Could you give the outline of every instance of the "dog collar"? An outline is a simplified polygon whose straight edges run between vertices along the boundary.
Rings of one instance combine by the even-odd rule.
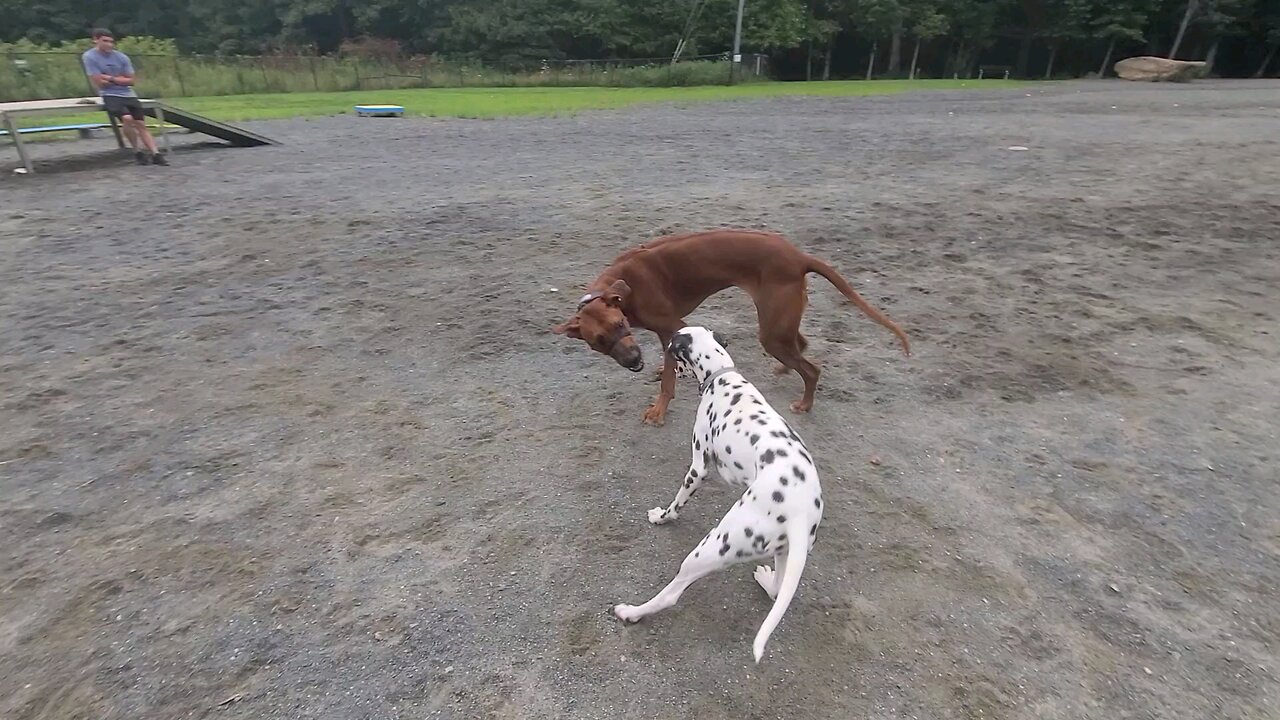
[[[586,294],[580,298],[578,305],[578,310],[580,310],[587,304],[603,296],[603,291],[595,291]]]
[[[711,387],[714,381],[721,376],[729,372],[736,371],[736,367],[732,366],[722,368],[712,373],[704,382],[700,384],[700,394],[705,393],[706,390]]]

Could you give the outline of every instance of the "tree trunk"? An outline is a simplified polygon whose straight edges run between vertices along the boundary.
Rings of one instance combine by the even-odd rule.
[[[1045,81],[1051,79],[1055,60],[1059,44],[1057,41],[1050,44],[1050,52],[1044,77]]]
[[[909,79],[915,79],[918,59],[921,43],[921,39],[917,37],[911,61],[909,75]],[[1261,73],[1268,63],[1264,63],[1263,67],[1259,69],[1259,74],[1255,77],[1261,77]]]
[[[1214,64],[1219,44],[1219,39],[1215,38],[1210,47],[1205,60],[1205,66],[1203,72],[1204,76],[1207,77],[1213,72]]]
[[[1264,77],[1266,70],[1276,55],[1277,49],[1280,45],[1272,45],[1267,55],[1252,77],[1256,79]]]
[[[825,56],[824,66],[822,76],[822,80],[827,81],[830,77],[831,61],[833,50],[835,34],[832,34],[828,40]]]
[[[1032,31],[1029,29],[1024,32],[1020,42],[1019,50],[1015,64],[1014,75],[1019,78],[1025,78],[1029,77],[1028,69],[1031,49],[1032,49],[1033,35]]]
[[[887,73],[892,77],[896,77],[900,74],[902,35],[903,33],[900,20],[895,23],[895,25],[892,36],[888,62]]]
[[[1178,31],[1167,59],[1175,59],[1175,58],[1183,40],[1188,26],[1198,6],[1199,0],[1188,0],[1186,8]]]
[[[806,81],[811,81],[812,79],[813,46],[812,38],[810,38],[808,42],[806,66]]]
[[[1110,64],[1116,42],[1116,38],[1112,37],[1110,41],[1100,69],[1099,74],[1099,78],[1105,78]]]
[[[869,81],[873,76],[874,64],[876,55],[878,48],[878,41],[873,41],[868,63],[865,79]]]

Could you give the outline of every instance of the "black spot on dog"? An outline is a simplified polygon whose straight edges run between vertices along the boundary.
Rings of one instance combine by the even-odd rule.
[[[727,544],[723,544],[719,551],[719,555],[722,556],[726,555],[730,549],[730,546]]]
[[[783,449],[778,449],[776,452],[777,457],[784,458],[788,456],[788,452]]]
[[[757,420],[757,424],[761,426],[761,427],[765,427],[769,424],[763,419]]]
[[[739,470],[744,470],[744,467],[738,462],[736,461],[732,464]]]
[[[799,482],[803,482],[806,480],[806,476],[802,469],[798,466],[793,466],[793,473],[795,477]]]
[[[742,393],[737,391],[733,396],[729,404],[732,406],[736,405],[742,398]]]
[[[809,531],[810,536],[816,536],[817,524],[815,524],[811,526],[810,533]]]
[[[754,446],[759,442],[760,436],[757,434],[752,434],[749,439],[751,445]]]
[[[779,479],[781,485],[786,486],[790,483],[789,482],[788,479],[784,476],[780,476]]]
[[[762,464],[766,465],[770,464],[774,461],[775,457],[775,450],[766,450],[761,456],[761,460]]]
[[[739,558],[743,558],[746,554],[744,550],[739,549],[735,552],[735,556]]]
[[[747,527],[749,528],[744,528],[744,532],[746,537],[750,538],[753,536],[754,532],[751,528]]]
[[[779,491],[774,491],[772,494],[772,499],[777,503],[782,503],[784,500],[784,495]]]
[[[815,508],[820,509],[821,509],[822,505],[821,499],[819,498],[815,498],[814,503],[815,501]]]
[[[783,439],[787,437],[786,433],[781,431],[775,430],[770,432],[771,436],[776,438]]]
[[[732,450],[731,446],[726,446],[725,449],[725,454],[727,455],[731,455]]]
[[[779,515],[777,518],[778,523],[782,524],[786,522],[786,517],[783,515]]]
[[[759,419],[758,415],[754,413],[749,416],[751,420],[757,420]]]
[[[689,474],[690,478],[696,479],[698,476],[698,471],[695,469],[690,469]]]
[[[735,420],[733,424],[736,426],[741,425],[742,421],[743,421],[741,417],[740,417],[736,419]]]
[[[697,551],[694,552],[694,557],[697,558],[699,557],[699,552]]]
[[[716,384],[720,387],[724,387],[728,384],[727,380],[723,378],[719,378]]]

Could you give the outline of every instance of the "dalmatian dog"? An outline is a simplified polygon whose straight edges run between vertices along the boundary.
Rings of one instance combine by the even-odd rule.
[[[794,597],[821,519],[823,504],[818,474],[813,460],[801,438],[738,371],[717,335],[703,327],[687,326],[672,335],[668,349],[678,368],[697,377],[702,392],[692,440],[692,463],[671,505],[648,510],[648,521],[660,525],[676,520],[680,511],[712,471],[731,486],[744,488],[744,494],[709,534],[685,558],[676,577],[650,600],[639,606],[618,604],[612,610],[624,622],[637,622],[650,614],[672,607],[691,584],[710,573],[739,563],[773,559],[773,567],[758,565],[753,576],[774,603],[753,641],[754,660],[759,664],[767,642]]]

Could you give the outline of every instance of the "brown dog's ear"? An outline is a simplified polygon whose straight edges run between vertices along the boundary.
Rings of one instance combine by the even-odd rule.
[[[580,328],[579,322],[576,316],[569,321],[552,328],[552,332],[556,334],[564,335],[571,338],[577,339],[581,339]]]
[[[612,283],[609,287],[604,296],[607,303],[614,307],[621,307],[625,300],[632,290],[625,281],[619,279]]]

